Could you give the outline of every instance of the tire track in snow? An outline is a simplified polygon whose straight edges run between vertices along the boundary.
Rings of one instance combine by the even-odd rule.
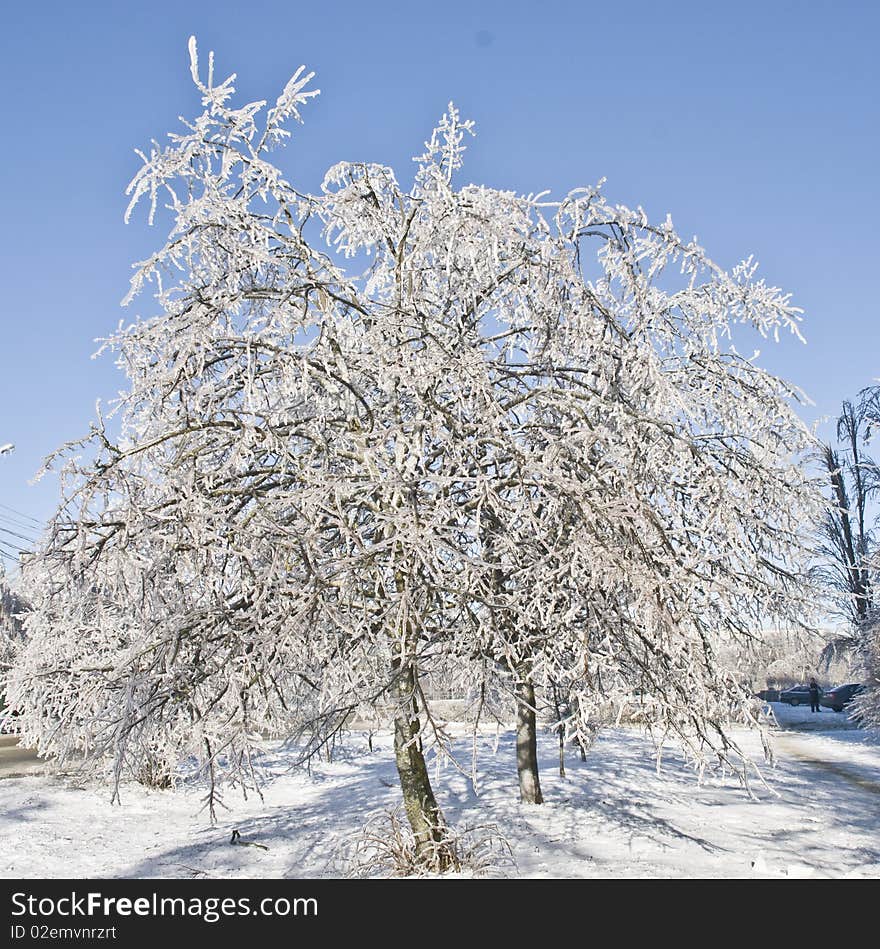
[[[826,772],[835,775],[864,790],[876,795],[880,794],[880,780],[865,776],[865,769],[858,766],[848,766],[840,762],[825,758],[819,758],[805,750],[802,742],[800,742],[789,733],[777,735],[776,742],[791,755],[801,761]]]

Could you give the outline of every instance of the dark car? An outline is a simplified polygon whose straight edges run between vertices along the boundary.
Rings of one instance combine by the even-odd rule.
[[[803,704],[810,705],[810,689],[809,685],[798,685],[791,688],[784,690],[779,693],[779,701],[793,706],[797,706]],[[822,702],[823,691],[820,686],[819,690],[820,700],[820,705]]]
[[[778,689],[766,689],[754,693],[755,697],[764,702],[776,702],[780,701],[780,694]]]
[[[856,683],[850,683],[845,685],[837,686],[825,692],[820,698],[820,705],[831,708],[836,712],[842,712],[847,704],[857,695],[861,693],[865,690],[863,685]]]

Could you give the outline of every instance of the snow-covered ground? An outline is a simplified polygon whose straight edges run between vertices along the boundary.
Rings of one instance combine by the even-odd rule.
[[[774,740],[778,763],[765,769],[774,791],[753,784],[757,800],[750,800],[732,775],[710,774],[700,783],[680,754],[670,747],[658,775],[650,742],[636,728],[611,728],[600,737],[584,764],[575,753],[568,756],[566,780],[558,776],[555,738],[545,734],[540,745],[545,806],[518,804],[512,732],[481,736],[477,787],[448,763],[432,775],[446,817],[456,825],[494,823],[509,842],[517,865],[506,873],[522,877],[880,877],[880,742],[876,733],[853,729],[845,716],[774,706],[781,727]],[[365,820],[400,802],[389,737],[379,735],[370,754],[361,735],[354,733],[345,759],[315,766],[311,775],[289,771],[289,757],[277,747],[266,755],[263,799],[229,790],[214,827],[201,807],[202,790],[190,786],[162,792],[133,784],[124,786],[121,805],[110,805],[108,789],[79,783],[75,776],[27,775],[0,779],[0,828],[6,842],[0,873],[4,877],[312,877],[345,875],[341,847]],[[758,737],[745,731],[737,734],[745,749],[759,757]],[[242,840],[262,847],[230,845],[232,830],[238,828]],[[469,764],[468,742],[460,743],[463,761]]]

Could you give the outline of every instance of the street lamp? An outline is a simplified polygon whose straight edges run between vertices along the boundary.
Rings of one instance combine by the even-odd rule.
[[[0,445],[0,455],[8,454],[12,452],[15,446],[11,443],[6,443],[8,444]]]

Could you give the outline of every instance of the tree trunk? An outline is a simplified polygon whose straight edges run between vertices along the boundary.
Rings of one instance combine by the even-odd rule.
[[[563,722],[563,704],[560,700],[559,688],[554,680],[551,684],[556,722],[558,741],[559,765],[559,773],[562,778],[566,778],[565,765],[565,728]]]
[[[520,792],[521,803],[543,804],[538,771],[535,699],[535,692],[532,682],[523,677],[515,684],[515,693],[517,701],[517,764]]]
[[[410,663],[394,660],[395,680],[394,693],[397,704],[394,720],[394,744],[396,764],[402,791],[405,811],[415,837],[417,854],[439,873],[448,868],[452,862],[452,851],[446,840],[447,830],[444,818],[432,790],[419,736],[420,726],[414,695],[416,680],[415,671]]]

